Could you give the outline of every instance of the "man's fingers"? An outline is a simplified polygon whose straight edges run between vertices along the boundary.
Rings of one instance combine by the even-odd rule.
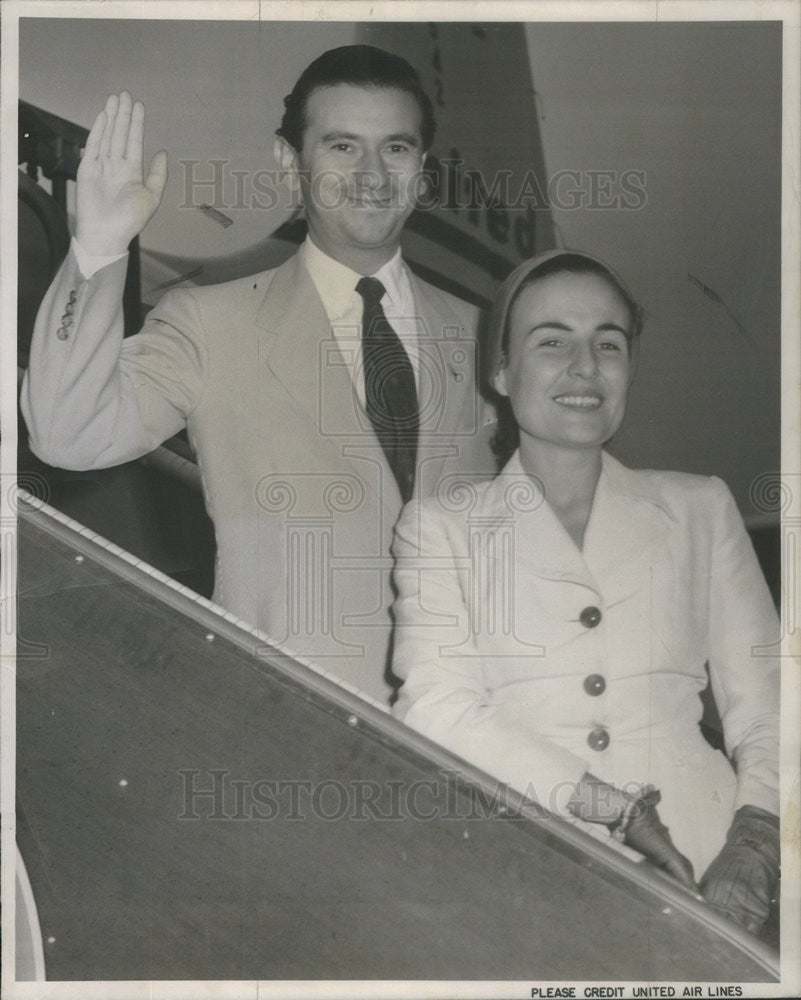
[[[101,110],[96,117],[89,132],[84,150],[83,157],[87,159],[93,159],[97,157],[107,118],[105,110]]]
[[[135,101],[131,114],[130,126],[128,134],[127,145],[124,155],[129,159],[136,160],[141,160],[143,155],[144,122],[145,118],[144,105],[139,101]]]
[[[167,176],[167,153],[162,150],[155,154],[151,162],[145,185],[154,197],[160,199],[166,184]]]
[[[117,113],[112,132],[109,151],[112,156],[121,157],[125,156],[128,143],[129,131],[131,120],[131,96],[126,90],[119,95]]]
[[[108,156],[113,130],[116,119],[118,104],[118,98],[116,94],[111,94],[107,99],[104,111],[105,113],[105,121],[102,135],[98,150],[98,156],[103,157]]]

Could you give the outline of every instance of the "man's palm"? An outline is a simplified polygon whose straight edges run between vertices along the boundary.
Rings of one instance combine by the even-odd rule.
[[[140,101],[132,104],[130,95],[123,91],[119,96],[111,95],[93,123],[77,175],[77,189],[76,238],[87,253],[99,256],[109,256],[125,252],[131,240],[142,230],[159,206],[167,179],[167,155],[162,150],[155,155],[145,177],[143,154],[144,108]]]

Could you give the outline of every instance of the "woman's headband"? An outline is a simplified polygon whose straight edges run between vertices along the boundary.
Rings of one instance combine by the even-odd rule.
[[[490,380],[501,368],[504,351],[504,337],[510,309],[521,286],[529,279],[537,278],[536,272],[548,264],[563,258],[570,258],[574,263],[583,261],[607,275],[613,284],[617,286],[633,310],[634,336],[638,335],[641,319],[641,311],[617,272],[602,260],[586,252],[564,248],[546,251],[521,263],[507,277],[498,291],[489,316],[486,346],[486,371]],[[549,274],[554,272],[548,267]]]

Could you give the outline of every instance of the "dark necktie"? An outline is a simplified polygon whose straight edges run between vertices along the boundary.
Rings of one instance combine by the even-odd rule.
[[[386,289],[379,280],[371,277],[362,277],[355,288],[364,300],[362,335],[362,345],[366,411],[394,474],[404,503],[411,498],[414,488],[419,419],[417,393],[412,365],[400,340],[387,319],[380,303]]]

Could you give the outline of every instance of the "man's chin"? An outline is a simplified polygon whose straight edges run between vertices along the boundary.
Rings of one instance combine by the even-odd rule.
[[[391,246],[399,246],[402,226],[389,227],[385,225],[368,226],[359,226],[352,234],[353,245],[368,249],[374,249]]]

